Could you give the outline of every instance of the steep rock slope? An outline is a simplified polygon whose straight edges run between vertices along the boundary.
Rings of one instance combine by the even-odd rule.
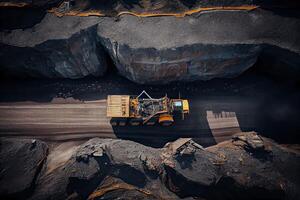
[[[206,80],[217,77],[230,77],[238,75],[253,65],[263,49],[267,46],[272,46],[275,52],[276,48],[283,49],[293,55],[293,59],[288,59],[292,66],[299,62],[300,46],[300,38],[298,32],[300,29],[300,20],[288,18],[276,15],[270,12],[259,10],[249,12],[245,11],[238,11],[230,12],[226,11],[212,12],[181,18],[169,17],[141,18],[130,16],[123,16],[116,22],[110,18],[106,18],[98,24],[98,34],[101,39],[102,44],[107,48],[121,74],[136,82],[143,83],[163,83],[178,80]]]
[[[30,76],[56,78],[81,78],[88,75],[99,76],[103,75],[106,70],[106,60],[102,47],[98,45],[96,34],[96,24],[99,19],[94,17],[89,18],[69,17],[61,18],[51,15],[46,15],[42,22],[31,28],[23,30],[19,29],[15,30],[10,33],[2,32],[0,36],[1,43],[1,52],[0,56],[1,62],[1,67],[0,71],[10,74],[16,74],[20,76]]]
[[[137,83],[165,83],[180,80],[186,81],[201,80],[207,80],[218,77],[232,77],[237,76],[255,64],[258,57],[265,61],[266,65],[277,66],[275,70],[298,72],[300,45],[299,33],[300,23],[299,17],[288,15],[283,11],[274,12],[261,9],[228,11],[217,10],[206,12],[197,12],[192,15],[179,18],[166,16],[142,18],[126,14],[116,17],[91,17],[65,16],[60,18],[48,13],[41,22],[30,28],[0,32],[0,74],[55,78],[81,78],[89,75],[100,76],[107,70],[105,49],[113,60],[120,74]],[[146,10],[134,3],[133,10],[138,8],[141,12]],[[92,9],[101,9],[96,6]],[[182,1],[181,6],[186,5]],[[200,2],[194,2],[196,6]],[[150,4],[150,8],[156,5]]]
[[[22,139],[6,139],[0,138],[0,173],[1,171],[0,180],[0,199],[17,199],[21,197],[26,198],[32,194],[35,184],[37,178],[45,160],[47,159],[48,148],[47,144],[43,142],[38,140]]]
[[[71,149],[72,154],[57,166],[53,165],[59,157],[51,157],[51,152],[40,173],[37,181],[33,184],[34,192],[29,199],[114,199],[120,197],[124,199],[178,199],[190,199],[194,198],[215,199],[299,199],[299,165],[300,157],[298,151],[284,148],[267,139],[260,136],[253,132],[237,134],[230,140],[205,149],[189,138],[183,138],[167,144],[164,148],[158,149],[147,147],[132,141],[94,138],[79,146]],[[24,171],[18,175],[22,180],[26,179],[31,180]],[[13,188],[8,179],[3,179],[4,183]],[[1,166],[5,168],[10,164],[3,162]],[[16,161],[24,158],[16,156]],[[26,151],[25,156],[32,155]],[[14,144],[11,148],[17,148]],[[1,153],[6,152],[2,148]],[[27,167],[28,163],[23,166]]]

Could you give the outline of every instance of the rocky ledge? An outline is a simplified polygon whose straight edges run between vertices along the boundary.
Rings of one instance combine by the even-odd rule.
[[[280,67],[284,73],[290,70],[292,74],[299,71],[300,37],[298,33],[300,28],[299,15],[290,15],[283,11],[275,12],[258,8],[253,10],[236,10],[232,11],[217,10],[195,13],[190,16],[181,17],[163,16],[143,18],[125,14],[118,17],[89,17],[65,16],[60,18],[49,13],[37,24],[30,28],[5,31],[0,32],[0,70],[1,74],[56,78],[79,78],[90,75],[97,76],[103,75],[107,69],[107,62],[108,56],[112,59],[120,74],[135,82],[142,83],[165,83],[180,80],[188,81],[195,80],[207,80],[218,77],[235,77],[255,64],[258,58],[266,61],[266,65],[270,67],[276,65]]]
[[[39,155],[44,155],[44,148],[39,148],[40,140],[33,143],[27,141],[1,140],[1,158],[6,155],[5,159],[1,159],[1,184],[0,197],[26,198],[19,192],[24,191],[24,187],[15,187],[21,183],[12,184],[14,180],[25,180],[33,186],[26,193],[29,199],[130,199],[183,199],[292,199],[299,199],[300,184],[299,173],[300,162],[299,152],[282,147],[269,140],[258,135],[254,132],[236,134],[232,139],[210,147],[204,148],[189,138],[183,138],[171,143],[166,144],[164,148],[158,149],[145,146],[131,141],[95,138],[77,147],[70,147],[71,155],[58,165],[53,168],[54,159],[61,159],[62,155],[53,156],[51,151],[38,176],[23,169],[30,168],[34,173],[36,164],[35,160],[42,161],[44,156],[39,157],[35,152],[39,151]],[[11,167],[12,160],[16,163],[22,163]],[[25,144],[26,148],[21,151],[17,151]],[[38,178],[33,182],[33,176]],[[17,152],[12,155],[8,152]],[[28,157],[32,158],[24,162]]]
[[[126,77],[136,82],[143,83],[160,83],[178,80],[207,80],[218,77],[233,77],[238,75],[249,68],[254,65],[257,59],[262,53],[267,46],[272,46],[275,53],[279,49],[284,49],[286,54],[293,55],[292,59],[283,53],[277,59],[285,59],[289,66],[296,66],[299,62],[300,48],[300,38],[296,31],[300,29],[300,20],[281,17],[270,12],[261,10],[255,10],[250,12],[246,11],[225,11],[211,12],[182,18],[168,17],[144,18],[141,19],[133,16],[122,16],[119,22],[115,22],[110,17],[98,23],[98,35],[102,44],[106,48],[113,59],[120,73]],[[281,28],[274,28],[280,24]]]
[[[9,74],[15,74],[21,76],[45,77],[52,78],[80,78],[89,75],[99,76],[103,75],[106,70],[106,59],[103,50],[98,44],[96,34],[96,26],[94,26],[99,20],[94,17],[90,18],[68,17],[60,19],[52,15],[46,15],[42,22],[32,28],[23,30],[16,30],[9,33],[1,33],[1,40],[2,44],[0,44],[1,50],[0,56],[1,60],[1,72]]]
[[[1,138],[0,141],[0,198],[3,199],[13,199],[28,198],[35,186],[36,180],[47,158],[48,148],[47,144],[43,142],[38,140],[22,139],[5,139]]]

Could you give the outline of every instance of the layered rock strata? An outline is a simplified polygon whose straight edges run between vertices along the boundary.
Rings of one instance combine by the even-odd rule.
[[[0,70],[2,74],[55,78],[81,78],[89,75],[100,76],[104,74],[107,68],[106,62],[108,58],[106,52],[113,61],[120,74],[137,83],[165,83],[181,80],[185,81],[204,80],[221,77],[236,77],[255,64],[258,58],[264,60],[270,67],[279,65],[281,69],[298,73],[299,56],[300,52],[300,40],[299,36],[300,24],[299,17],[291,16],[278,12],[268,11],[259,8],[251,11],[243,10],[226,11],[218,10],[196,13],[190,16],[180,17],[169,17],[165,16],[142,18],[126,14],[118,17],[89,17],[67,16],[59,18],[52,14],[47,14],[42,21],[31,28],[0,32]]]
[[[10,190],[16,199],[23,189],[12,184],[14,179],[27,180],[31,184],[34,192],[28,195],[29,199],[113,199],[121,197],[125,199],[181,199],[201,198],[208,199],[299,199],[299,151],[282,147],[268,139],[262,137],[253,132],[236,134],[232,139],[207,148],[204,148],[189,138],[183,138],[167,144],[161,149],[152,148],[131,141],[95,138],[77,147],[71,147],[71,155],[65,158],[60,156],[54,158],[51,152],[38,175],[23,170],[31,166],[35,159],[29,160],[22,165],[16,165],[17,172],[9,169],[10,162],[5,158],[1,164],[1,172],[6,174],[1,180],[1,184],[5,184],[6,190],[1,189],[1,197]],[[5,149],[1,148],[1,155],[7,155],[19,148],[20,144],[12,140],[4,140],[0,143]],[[33,154],[41,142],[37,141],[35,147],[30,146],[27,151],[15,153],[13,158],[16,163]],[[60,160],[59,165],[54,167],[55,159]],[[39,177],[33,183],[31,177]],[[21,146],[28,144],[25,140]],[[11,145],[8,151],[8,144]]]

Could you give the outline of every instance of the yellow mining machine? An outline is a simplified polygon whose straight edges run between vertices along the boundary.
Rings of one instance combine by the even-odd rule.
[[[128,124],[133,126],[142,125],[154,125],[158,123],[164,126],[169,126],[173,124],[175,118],[180,117],[184,119],[189,112],[189,104],[188,100],[184,99],[171,99],[166,96],[158,99],[152,98],[147,92],[143,91],[140,95],[136,96],[126,95],[108,95],[107,100],[107,117],[111,117],[111,126],[124,126]],[[142,96],[146,96],[146,98],[142,98]]]

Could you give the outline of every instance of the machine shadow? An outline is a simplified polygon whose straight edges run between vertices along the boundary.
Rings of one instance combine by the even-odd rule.
[[[190,102],[190,108],[193,112],[190,113],[184,120],[176,119],[174,124],[170,126],[166,127],[156,124],[152,126],[147,125],[135,126],[125,125],[127,126],[113,126],[114,133],[118,138],[132,140],[148,146],[156,147],[157,148],[162,147],[168,142],[174,141],[179,138],[193,138],[196,142],[205,147],[210,146],[216,144],[214,137],[211,132],[208,124],[206,114],[206,110],[191,101]]]
[[[107,98],[107,95],[134,95],[146,90],[152,97],[159,98],[163,96],[167,93],[170,98],[177,98],[180,91],[182,97],[190,100],[190,115],[183,121],[177,120],[172,127],[150,126],[132,127],[128,126],[122,127],[113,127],[114,134],[120,138],[132,140],[155,147],[162,147],[165,143],[175,140],[180,137],[192,137],[200,144],[204,146],[208,146],[230,137],[235,131],[255,131],[280,143],[296,143],[300,141],[298,135],[300,131],[299,115],[300,105],[300,84],[299,80],[280,78],[274,78],[260,69],[258,65],[240,76],[232,79],[216,79],[205,82],[201,81],[191,82],[176,82],[166,85],[138,85],[120,76],[115,73],[111,73],[100,79],[89,77],[84,79],[72,80],[23,80],[17,81],[13,80],[9,81],[0,80],[0,102],[21,102],[25,101],[44,102],[50,102],[56,98],[60,98],[67,99],[71,98],[81,101],[93,101]],[[228,119],[238,121],[239,127],[232,127],[226,122],[224,127],[218,127],[224,124],[223,118],[228,114],[235,113],[235,118]],[[212,113],[212,117],[208,117],[208,112]]]
[[[176,120],[174,125],[169,127],[163,127],[159,125],[149,126],[135,126],[113,127],[114,134],[119,138],[131,140],[153,147],[162,147],[168,142],[173,141],[179,138],[190,137],[200,144],[205,147],[230,139],[236,133],[244,131],[256,131],[263,136],[271,138],[280,143],[297,143],[297,135],[300,130],[300,124],[296,122],[298,118],[296,110],[300,109],[298,104],[300,97],[298,93],[289,97],[279,97],[275,95],[270,98],[258,98],[256,97],[250,98],[226,96],[220,96],[197,98],[190,98],[186,96],[190,101],[190,113],[185,120]],[[285,133],[288,132],[288,138]]]

